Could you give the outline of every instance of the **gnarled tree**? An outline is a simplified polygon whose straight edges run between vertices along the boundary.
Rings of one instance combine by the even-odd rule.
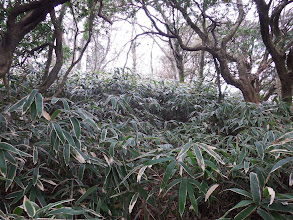
[[[256,4],[259,17],[261,35],[264,43],[271,56],[276,68],[281,84],[281,95],[284,101],[290,105],[292,104],[293,86],[293,45],[292,30],[293,32],[292,15],[293,15],[292,10],[293,0],[286,0],[276,1],[270,0],[267,4],[265,0],[253,0]],[[291,13],[282,14],[285,10],[287,7],[290,13],[291,9]]]
[[[65,3],[70,0],[41,0],[37,1],[32,1],[28,3],[24,4],[19,4],[18,1],[15,1],[14,5],[8,5],[7,13],[6,26],[1,28],[0,33],[1,33],[0,44],[0,78],[4,79],[10,68],[13,60],[13,54],[16,48],[25,35],[35,28],[40,22],[44,21],[48,13],[49,13],[58,5]]]
[[[235,46],[236,35],[242,27],[247,10],[246,10],[242,0],[237,0],[227,3],[223,2],[205,1],[199,1],[157,0],[152,2],[143,0],[138,1],[155,28],[154,34],[159,34],[166,37],[177,39],[182,49],[189,51],[206,51],[212,55],[219,65],[219,71],[226,83],[232,85],[241,90],[241,91],[246,102],[260,103],[260,93],[259,76],[253,72],[252,63],[246,50],[252,50],[253,48],[247,48],[243,51],[240,47]],[[177,19],[184,19],[186,23],[194,32],[195,37],[200,38],[199,44],[188,45],[176,27],[176,23]],[[148,9],[152,6],[160,16],[156,15]],[[168,31],[162,30],[162,24],[166,27]],[[168,17],[170,22],[165,22],[164,17]]]

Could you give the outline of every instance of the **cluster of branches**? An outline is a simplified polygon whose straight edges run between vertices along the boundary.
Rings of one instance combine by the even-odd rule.
[[[181,51],[199,51],[206,52],[211,56],[214,61],[216,71],[218,76],[222,76],[226,83],[234,86],[242,92],[245,101],[250,102],[258,103],[263,100],[267,100],[276,90],[278,78],[281,84],[281,96],[287,103],[291,104],[293,91],[292,54],[293,54],[292,47],[293,43],[292,38],[292,23],[290,19],[292,12],[289,6],[293,1],[284,0],[276,2],[272,0],[268,3],[263,0],[255,0],[248,5],[246,5],[240,0],[224,2],[206,1],[199,1],[157,0],[153,1],[139,0],[134,3],[138,7],[142,9],[153,25],[153,29],[144,33],[149,34],[153,34],[166,37],[170,40],[177,66],[183,70],[182,58],[176,45],[180,45]],[[251,11],[252,4],[256,5],[259,20],[259,24],[249,20],[245,17],[250,9]],[[201,39],[192,41],[186,39],[186,29],[192,30],[195,39]],[[257,57],[253,52],[255,53],[257,44],[265,44],[261,51],[257,51]],[[184,25],[180,25],[183,19]],[[251,29],[251,24],[255,25],[251,30]],[[246,28],[246,32],[240,33]],[[262,42],[257,41],[258,37]],[[276,72],[271,70],[275,68]],[[262,91],[266,89],[266,93]],[[260,53],[262,57],[258,56]],[[246,36],[249,35],[250,39]],[[262,99],[261,92],[263,93]]]
[[[17,61],[14,56],[25,57],[23,64],[27,57],[45,50],[47,51],[47,59],[43,74],[43,76],[39,76],[42,80],[38,88],[41,93],[45,93],[58,78],[65,59],[64,54],[64,21],[65,15],[69,12],[72,18],[74,25],[73,30],[74,34],[71,52],[71,61],[69,66],[62,77],[63,77],[54,96],[59,95],[63,88],[68,76],[77,63],[79,63],[87,48],[91,40],[95,22],[105,21],[109,23],[113,23],[107,16],[103,14],[104,4],[103,0],[91,0],[78,2],[67,0],[41,0],[37,1],[28,1],[24,2],[18,1],[5,1],[0,5],[4,13],[0,31],[1,36],[0,41],[0,78],[2,78],[9,91],[9,81],[5,78],[9,72],[13,62]],[[84,24],[84,29],[80,31],[80,24],[77,23],[82,20]],[[84,39],[82,45],[78,45],[81,33]],[[32,39],[28,46],[24,42],[27,37]],[[37,32],[38,28],[40,33],[33,37],[33,32]],[[54,9],[59,5],[63,5],[58,10]],[[44,38],[44,42],[40,41],[40,36]],[[47,27],[45,28],[47,22]]]
[[[292,0],[270,1],[268,3],[264,0],[254,0],[246,5],[240,0],[222,1],[203,1],[155,0],[151,1],[141,0],[116,1],[112,5],[109,1],[97,0],[71,1],[67,0],[44,0],[32,1],[4,1],[0,6],[3,11],[0,34],[0,76],[8,88],[6,77],[13,62],[13,55],[17,53],[21,41],[41,24],[49,23],[47,29],[50,36],[43,42],[30,49],[25,49],[20,53],[31,54],[47,49],[48,57],[40,85],[38,87],[40,92],[45,93],[57,79],[64,64],[64,17],[67,11],[72,15],[74,33],[72,38],[71,61],[58,86],[55,96],[59,95],[63,88],[68,76],[76,65],[81,59],[91,41],[95,24],[105,22],[112,23],[110,18],[105,15],[105,4],[111,5],[110,14],[118,12],[126,13],[125,9],[132,7],[129,13],[131,18],[134,11],[143,10],[145,14],[153,26],[143,33],[166,38],[174,59],[173,67],[178,70],[180,81],[184,81],[186,74],[184,63],[189,52],[200,52],[200,56],[196,58],[200,62],[199,69],[199,79],[203,80],[203,66],[208,56],[215,66],[219,91],[221,90],[221,77],[228,84],[235,86],[242,92],[245,101],[258,103],[269,98],[276,90],[280,81],[280,95],[288,104],[292,104],[293,87],[293,72],[292,68],[293,58],[292,22],[290,18],[292,14]],[[255,4],[259,22],[250,21],[246,17],[248,13]],[[85,35],[82,45],[78,45],[79,34]],[[80,30],[79,21],[84,18],[84,30]],[[57,5],[62,5],[56,12],[55,8]],[[47,15],[50,15],[50,21],[46,20]],[[187,58],[193,62],[194,58]]]

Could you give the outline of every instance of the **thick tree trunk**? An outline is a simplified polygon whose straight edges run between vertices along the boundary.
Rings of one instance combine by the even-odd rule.
[[[281,47],[279,43],[282,38],[286,35],[279,30],[279,24],[281,16],[280,17],[281,13],[287,5],[291,3],[290,1],[281,1],[274,5],[273,11],[271,8],[271,2],[267,4],[265,0],[253,0],[256,4],[259,17],[261,35],[264,43],[272,58],[275,64],[277,72],[279,76],[281,84],[281,95],[284,101],[290,105],[292,104],[293,88],[293,69],[292,65],[293,61],[293,55],[292,48],[289,47],[292,46],[292,40],[285,46]],[[288,56],[286,56],[286,50],[290,49]],[[271,9],[272,11],[270,16]]]
[[[35,1],[25,4],[20,5],[16,5],[10,12],[7,19],[6,32],[1,33],[2,40],[0,42],[0,78],[4,78],[7,73],[8,73],[12,63],[13,58],[13,54],[19,42],[23,39],[25,35],[35,28],[39,23],[45,20],[47,14],[57,5],[65,3],[70,0],[38,0],[40,1]],[[20,20],[18,20],[20,15],[22,15],[25,14]]]
[[[244,60],[240,57],[236,60],[237,62],[237,70],[239,75],[239,79],[237,79],[232,75],[228,65],[228,58],[223,50],[219,50],[218,52],[213,54],[217,59],[219,61],[221,74],[227,84],[233,85],[241,91],[246,102],[250,102],[258,104],[260,103],[260,97],[259,92],[258,80],[254,78],[249,74],[251,69],[246,65],[245,64]]]

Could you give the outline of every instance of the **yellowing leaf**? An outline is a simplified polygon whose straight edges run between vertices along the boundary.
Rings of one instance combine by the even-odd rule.
[[[83,156],[78,152],[76,152],[76,159],[81,163],[86,163],[86,162]]]
[[[42,112],[43,117],[49,121],[51,120],[51,118],[49,114],[44,110]]]
[[[205,196],[205,203],[207,201],[210,196],[215,190],[219,185],[220,184],[214,184],[214,185],[210,187]]]
[[[273,202],[275,198],[275,192],[271,187],[267,187],[270,197],[270,201],[269,205],[271,205]]]

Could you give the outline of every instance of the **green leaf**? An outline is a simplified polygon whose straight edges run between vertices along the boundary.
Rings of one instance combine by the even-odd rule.
[[[54,122],[51,124],[53,124],[54,130],[55,130],[60,141],[63,143],[65,142],[65,139],[62,129],[59,124],[58,124]]]
[[[7,110],[9,111],[7,112],[11,112],[15,111],[22,106],[23,106],[23,104],[27,101],[27,97],[25,97],[19,101]]]
[[[107,129],[103,129],[101,135],[101,142],[104,142],[106,140],[107,136]]]
[[[251,172],[250,175],[250,184],[252,195],[253,201],[258,205],[260,204],[261,198],[261,192],[260,188],[259,181],[257,174],[253,172]]]
[[[46,212],[52,208],[53,208],[62,204],[65,203],[73,201],[75,199],[66,199],[68,200],[64,200],[53,203],[51,203],[36,211],[37,216],[38,215],[42,213],[42,212]]]
[[[79,180],[82,180],[84,175],[85,169],[86,168],[84,164],[80,164],[78,171],[78,176]]]
[[[180,185],[179,190],[179,202],[178,200],[179,206],[179,212],[182,217],[185,207],[186,203],[187,191],[187,180],[185,179],[183,179]]]
[[[76,148],[75,142],[73,138],[70,133],[64,130],[63,129],[63,133],[66,139],[71,146],[75,146]]]
[[[261,142],[258,141],[254,143],[256,147],[258,154],[262,161],[264,158],[264,150],[263,146]]]
[[[74,205],[76,208],[79,204],[81,202],[94,192],[96,191],[98,186],[93,186],[95,187],[92,187],[86,191],[86,193],[81,196],[75,203]]]
[[[178,155],[176,159],[180,161],[182,158],[192,145],[192,143],[188,143],[184,145]]]
[[[288,157],[290,158],[286,158],[279,161],[274,165],[270,172],[271,173],[275,171],[285,164],[290,162],[293,161],[293,157]]]
[[[214,150],[218,148],[213,147],[203,143],[196,143],[196,145],[197,145],[209,154],[216,160],[220,163],[224,165],[225,163],[221,158]]]
[[[36,94],[38,93],[38,90],[36,89],[34,89],[30,94],[28,97],[27,102],[23,105],[22,114],[25,114],[26,112],[29,108],[33,102]]]
[[[34,147],[33,150],[33,162],[35,165],[38,161],[38,151],[37,147]]]
[[[194,194],[192,185],[188,183],[187,184],[187,189],[190,201],[192,205],[194,211],[198,216],[198,207],[196,199]]]
[[[200,150],[196,144],[194,144],[193,147],[196,157],[198,165],[202,168],[203,172],[205,169],[205,165],[204,158],[203,158],[201,150]]]
[[[152,165],[156,164],[161,163],[172,160],[172,158],[160,158],[158,159],[150,160],[144,163],[143,165],[146,166]]]
[[[36,212],[35,208],[33,204],[30,200],[29,201],[25,195],[24,198],[23,205],[24,209],[28,215],[29,217],[33,217],[35,216]]]
[[[137,191],[132,197],[129,205],[129,213],[131,213],[137,201],[139,194]]]
[[[53,119],[57,118],[57,116],[63,111],[59,109],[58,109],[56,110],[55,110],[53,114],[51,116],[51,120],[55,120]]]
[[[80,215],[85,213],[87,211],[81,210],[75,210],[71,208],[66,207],[62,207],[64,208],[61,208],[48,212],[47,215],[56,215],[54,216],[59,215]]]
[[[18,215],[18,216],[22,215],[23,211],[23,209],[19,207],[17,207],[13,210],[13,214]]]
[[[167,167],[165,172],[161,183],[160,190],[164,189],[169,179],[173,172],[174,168],[176,164],[176,161],[172,161]]]
[[[76,138],[79,139],[80,137],[81,131],[80,124],[78,120],[72,117],[71,116],[70,120],[73,127]]]
[[[0,172],[5,175],[3,176],[6,177],[7,175],[7,165],[5,155],[3,150],[0,150]]]
[[[38,117],[41,117],[42,116],[43,108],[43,98],[41,94],[39,93],[37,93],[35,97],[36,108]]]
[[[172,181],[171,181],[166,188],[165,194],[163,195],[165,196],[169,190],[170,190],[176,185],[181,182],[182,182],[182,179],[176,179]]]
[[[30,114],[32,122],[34,119],[35,121],[35,119],[37,115],[36,105],[35,102],[33,102],[30,107]]]
[[[59,100],[59,98],[53,97],[51,101],[52,104],[56,104]]]
[[[66,99],[65,98],[61,98],[61,100],[63,104],[65,110],[69,111],[70,110],[69,105]]]
[[[19,154],[23,156],[29,157],[33,157],[32,156],[24,152],[17,149],[13,146],[10,144],[4,142],[0,142],[0,149],[8,151]]]
[[[259,209],[258,207],[257,212],[264,220],[274,220],[274,218],[268,213],[262,209],[260,207]]]
[[[292,212],[293,208],[293,204],[287,203],[289,204],[285,203],[282,203],[284,204],[275,202],[273,204],[268,206],[268,209],[271,210],[275,211],[288,212]]]
[[[69,144],[65,144],[64,147],[64,153],[63,151],[65,163],[67,165],[69,165],[70,157],[70,149],[71,151],[70,146]]]
[[[39,169],[40,168],[36,167],[33,172],[33,185],[35,186],[37,182],[39,174]]]
[[[247,217],[254,212],[257,206],[255,205],[251,205],[249,206],[243,210],[235,216],[234,220],[243,220]]]
[[[247,206],[253,203],[253,201],[251,200],[242,200],[233,207],[226,212],[221,218],[223,218],[233,210],[239,208]]]
[[[239,194],[247,197],[251,199],[252,199],[252,195],[248,192],[244,190],[236,188],[232,188],[230,189],[226,189],[234,192],[235,192]]]

